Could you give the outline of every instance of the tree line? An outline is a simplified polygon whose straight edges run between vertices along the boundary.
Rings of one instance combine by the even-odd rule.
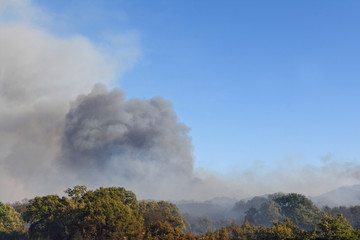
[[[67,196],[49,195],[34,198],[24,203],[6,204],[0,203],[0,239],[22,240],[35,239],[67,240],[84,239],[95,240],[100,239],[169,240],[173,239],[194,240],[229,240],[306,239],[320,240],[331,239],[360,239],[359,222],[360,206],[348,208],[342,207],[332,209],[327,207],[321,210],[314,205],[311,200],[300,194],[275,194],[265,198],[256,197],[246,202],[239,202],[235,207],[239,212],[243,212],[243,222],[239,223],[228,221],[226,226],[214,229],[209,226],[211,219],[202,219],[202,224],[207,227],[206,232],[196,234],[196,226],[186,221],[175,204],[163,201],[138,201],[134,193],[120,187],[99,188],[95,190],[89,190],[84,186],[77,186],[65,190]],[[249,207],[246,211],[245,204]]]

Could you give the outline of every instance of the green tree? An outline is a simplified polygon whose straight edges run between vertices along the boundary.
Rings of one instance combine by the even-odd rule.
[[[311,200],[307,198],[303,195],[295,193],[284,195],[273,198],[273,201],[279,205],[280,210],[280,214],[284,216],[285,218],[289,218],[292,222],[301,228],[306,229],[310,229],[316,225],[320,221],[321,215],[321,211],[313,204]]]
[[[29,201],[28,199],[24,199],[20,202],[21,201],[17,201],[15,202],[10,204],[10,206],[14,208],[14,210],[20,214],[20,218],[22,218],[22,215],[25,213],[26,209],[27,204],[28,206]]]
[[[228,235],[228,239],[233,240],[252,240],[261,239],[264,234],[264,228],[262,227],[256,226],[246,221],[241,225],[234,223],[230,224],[227,228]]]
[[[268,229],[268,235],[269,239],[278,240],[304,239],[305,233],[304,231],[299,229],[299,227],[294,224],[289,218],[283,220],[283,222],[279,223],[274,223],[273,227]]]
[[[251,208],[246,212],[245,220],[253,224],[258,225],[269,227],[271,227],[274,221],[275,222],[279,222],[286,218],[281,214],[281,210],[280,206],[276,202],[271,199],[263,203],[259,209]]]
[[[326,206],[323,209],[324,212],[328,215],[335,218],[339,215],[343,215],[351,226],[356,229],[360,228],[360,206],[345,207],[343,206],[331,208]]]
[[[66,192],[70,198],[51,195],[35,198],[30,201],[24,214],[24,219],[30,224],[29,233],[31,239],[50,239],[54,240],[61,239],[73,239],[82,237],[86,239],[120,239],[131,238],[138,239],[142,234],[143,230],[143,221],[139,209],[138,202],[134,193],[123,188],[118,188],[114,187],[108,188],[100,188],[94,191],[86,191],[85,186],[77,186],[72,189],[67,189]]]
[[[67,195],[77,203],[78,203],[87,191],[87,187],[82,185],[78,185],[72,188],[69,188],[63,192],[67,193]]]
[[[154,223],[158,221],[164,222],[168,222],[172,228],[178,228],[185,231],[186,226],[185,219],[184,219],[176,205],[165,201],[158,201],[160,202],[153,201],[147,202],[149,201],[142,201],[139,203],[140,213],[143,215],[145,227],[147,227]]]
[[[318,225],[319,232],[318,233],[318,239],[321,240],[353,240],[360,239],[358,232],[355,230],[353,228],[342,215],[339,215],[335,218],[328,216],[324,216],[321,220],[321,221]]]
[[[223,227],[220,228],[220,229],[216,231],[216,239],[221,240],[228,240],[228,236],[229,234],[227,228]]]
[[[158,221],[154,223],[153,223],[149,226],[148,226],[144,239],[147,240],[179,240],[188,239],[192,239],[194,238],[190,235],[186,236],[182,230],[178,228],[174,228],[166,221]]]
[[[264,203],[263,203],[259,209],[251,208],[247,211],[245,218],[248,221],[254,224],[271,227],[274,222],[280,222],[287,218],[288,218],[296,225],[303,229],[309,230],[315,226],[319,222],[322,215],[321,211],[308,199],[304,196],[300,194],[292,193],[287,195],[279,194],[275,195]]]
[[[131,238],[138,239],[142,234],[143,219],[139,211],[138,203],[135,194],[123,188],[109,187],[111,188],[100,188],[95,191],[89,191],[84,194],[81,200],[83,204],[83,208],[81,210],[81,217],[78,222],[83,237],[87,239],[120,239]]]
[[[30,201],[26,211],[24,214],[24,220],[30,224],[29,233],[31,239],[45,238],[49,238],[54,240],[61,239],[71,239],[73,235],[76,230],[76,225],[74,224],[72,203],[71,200],[65,197],[61,198],[56,195],[49,195],[42,197],[36,197]]]
[[[267,198],[263,197],[256,196],[251,199],[247,201],[241,200],[235,203],[235,205],[233,208],[233,209],[238,215],[240,220],[241,218],[242,220],[242,216],[244,216],[248,210],[252,208],[255,209],[259,209],[263,203],[267,202]]]
[[[4,204],[0,201],[0,239],[20,239],[24,237],[25,235],[25,227],[24,223],[20,218],[20,214],[15,211],[11,206]]]

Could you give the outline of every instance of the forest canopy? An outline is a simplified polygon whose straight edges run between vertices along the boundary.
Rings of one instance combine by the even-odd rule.
[[[26,240],[31,239],[50,239],[55,240],[70,239],[142,239],[147,240],[174,239],[188,239],[207,240],[220,239],[224,240],[249,239],[259,240],[272,239],[312,239],[316,240],[335,239],[360,239],[360,231],[354,224],[358,225],[360,217],[358,207],[344,208],[333,208],[325,207],[322,211],[314,205],[311,200],[300,194],[277,194],[271,195],[266,198],[256,197],[245,202],[241,201],[236,204],[234,208],[246,215],[242,222],[235,219],[225,222],[224,226],[212,227],[215,220],[210,218],[195,218],[190,216],[184,217],[174,203],[163,201],[138,201],[134,193],[121,187],[101,187],[95,190],[89,190],[84,186],[77,186],[65,190],[66,196],[51,195],[39,196],[22,203],[17,202],[11,206],[7,204],[0,203],[0,239]],[[243,209],[247,204],[248,210]],[[350,217],[349,222],[345,216]],[[191,219],[190,223],[186,219]]]

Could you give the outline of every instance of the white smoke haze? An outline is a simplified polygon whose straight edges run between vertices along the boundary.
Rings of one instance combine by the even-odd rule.
[[[200,197],[208,196],[201,189],[205,184],[193,174],[193,161],[191,141],[188,136],[188,128],[177,121],[176,113],[172,109],[171,103],[159,97],[148,100],[132,99],[124,103],[125,95],[118,89],[108,91],[104,85],[96,85],[90,94],[86,95],[97,82],[108,84],[133,65],[140,51],[129,43],[133,36],[114,37],[118,44],[124,43],[129,49],[118,46],[116,54],[111,55],[106,52],[102,52],[84,37],[74,36],[63,38],[56,37],[44,30],[28,23],[1,23],[0,28],[0,106],[1,113],[0,126],[0,164],[2,171],[0,182],[6,186],[1,195],[2,201],[9,201],[40,194],[60,192],[67,187],[78,184],[85,184],[89,186],[118,185],[133,189],[144,197],[173,199],[182,197],[186,191],[192,197],[192,192]]]
[[[32,1],[30,0],[0,0],[0,18],[1,22],[29,23],[33,23],[38,26],[42,26],[47,25],[52,21],[51,17]]]
[[[138,38],[134,32],[110,36],[101,47],[83,36],[77,35],[58,37],[36,23],[49,17],[28,1],[11,0],[0,2],[0,14],[5,14],[0,25],[0,202],[12,201],[36,195],[60,193],[68,187],[83,184],[91,188],[102,186],[122,186],[134,191],[141,198],[172,200],[192,199],[203,200],[218,196],[225,196],[241,198],[276,192],[297,192],[309,195],[322,193],[342,185],[358,184],[360,166],[353,163],[341,163],[329,160],[319,167],[288,164],[286,161],[274,171],[259,171],[258,166],[252,169],[242,169],[229,175],[220,177],[206,171],[194,168],[193,148],[189,134],[189,127],[179,122],[171,103],[161,97],[155,97],[151,99],[126,99],[125,94],[119,89],[108,89],[122,74],[133,67],[141,55]]]
[[[190,140],[187,136],[188,128],[177,122],[177,117],[169,102],[159,97],[148,100],[133,99],[126,101],[123,93],[118,89],[108,91],[104,85],[96,85],[90,94],[78,98],[66,116],[62,162],[69,167],[69,171],[73,170],[77,173],[87,178],[89,173],[93,175],[102,175],[111,169],[121,180],[119,184],[123,183],[144,181],[145,183],[157,178],[169,180],[170,176],[182,175],[182,179],[191,179],[192,175],[193,159],[191,155],[192,146]]]
[[[136,60],[139,50],[131,52],[135,47],[128,51],[113,49],[118,53],[115,57],[98,48],[90,41],[82,36],[57,37],[42,29],[23,18],[23,12],[33,13],[33,6],[27,1],[0,1],[0,13],[15,16],[22,15],[15,20],[25,20],[27,21],[4,21],[0,23],[0,167],[1,171],[0,178],[2,188],[1,201],[8,201],[39,194],[45,194],[58,190],[59,180],[66,177],[60,172],[56,161],[56,157],[61,147],[65,116],[69,108],[69,103],[75,99],[80,93],[87,93],[97,81],[108,84],[113,81],[129,68]],[[125,67],[117,68],[116,63],[127,62]]]
[[[295,162],[293,159],[286,159],[277,163],[275,170],[268,171],[260,164],[254,164],[253,168],[239,170],[238,174],[232,172],[226,180],[231,189],[238,189],[238,195],[245,198],[278,192],[289,193],[294,192],[303,194],[307,196],[314,196],[322,194],[342,186],[351,186],[359,183],[360,177],[360,166],[356,162],[340,159],[332,154],[326,154],[328,159],[320,164],[303,164],[304,160],[298,157]]]

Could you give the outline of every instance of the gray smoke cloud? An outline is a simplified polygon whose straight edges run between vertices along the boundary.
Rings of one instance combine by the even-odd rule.
[[[193,167],[192,144],[188,134],[189,128],[179,122],[170,102],[158,97],[149,100],[139,99],[126,100],[123,92],[119,89],[109,90],[104,86],[110,85],[126,71],[132,68],[141,54],[136,34],[132,32],[108,37],[109,41],[100,48],[85,37],[78,35],[60,37],[52,34],[39,24],[33,24],[50,17],[29,1],[19,1],[7,0],[0,2],[0,187],[0,201],[12,201],[34,196],[55,193],[61,194],[63,190],[74,185],[83,184],[91,188],[101,186],[124,186],[136,192],[139,197],[162,199],[204,198],[214,195],[220,181],[211,176],[205,181],[197,177]]]
[[[100,48],[83,36],[75,35],[60,37],[54,35],[44,28],[39,27],[30,20],[34,17],[37,23],[40,16],[45,16],[40,9],[32,5],[30,1],[4,0],[0,2],[0,189],[0,201],[11,201],[33,196],[37,194],[46,194],[63,189],[66,183],[61,179],[67,179],[67,174],[61,171],[56,159],[61,149],[66,114],[69,110],[69,103],[75,99],[79,94],[88,92],[98,81],[108,85],[134,65],[140,55],[135,43],[127,50],[115,45],[111,54]],[[122,43],[128,38],[127,45],[130,45],[131,40],[136,37],[125,34],[121,39]],[[117,67],[118,63],[122,67]]]
[[[124,166],[123,174],[129,171],[134,173],[130,175],[144,175],[136,173],[142,169],[126,169],[127,161],[132,161],[141,163],[156,163],[161,167],[159,171],[175,171],[185,174],[192,173],[193,168],[192,145],[188,134],[189,128],[178,122],[176,114],[172,108],[171,103],[160,97],[153,98],[149,100],[132,99],[125,101],[124,93],[118,89],[108,91],[104,85],[97,84],[93,89],[90,94],[81,96],[76,100],[66,117],[65,126],[65,135],[63,149],[67,163],[72,167],[77,165],[84,168],[93,167],[101,169],[112,163],[120,164]]]
[[[119,89],[108,90],[103,84],[97,84],[89,94],[79,96],[76,101],[72,103],[71,108],[66,116],[62,146],[58,161],[64,171],[73,177],[73,182],[80,182],[90,186],[114,185],[123,186],[136,192],[139,198],[164,199],[168,200],[189,199],[202,199],[212,197],[225,192],[229,189],[220,181],[213,177],[199,178],[194,170],[194,160],[192,154],[193,148],[190,137],[188,136],[189,128],[178,121],[177,116],[170,102],[161,97],[155,97],[151,99],[132,99],[126,100],[123,92]]]
[[[169,193],[169,188],[161,189],[160,181],[176,181],[179,186],[186,182],[196,181],[193,171],[193,161],[191,140],[188,135],[189,128],[179,122],[170,102],[160,97],[156,97],[149,100],[133,99],[126,101],[124,93],[119,89],[114,89],[110,91],[103,85],[97,84],[89,94],[80,96],[72,105],[70,110],[66,116],[64,135],[62,147],[61,164],[69,171],[73,171],[80,179],[84,179],[89,182],[95,177],[97,181],[105,182],[111,180],[114,185],[114,175],[117,178],[115,182],[138,189],[141,185],[141,192],[158,192]]]

